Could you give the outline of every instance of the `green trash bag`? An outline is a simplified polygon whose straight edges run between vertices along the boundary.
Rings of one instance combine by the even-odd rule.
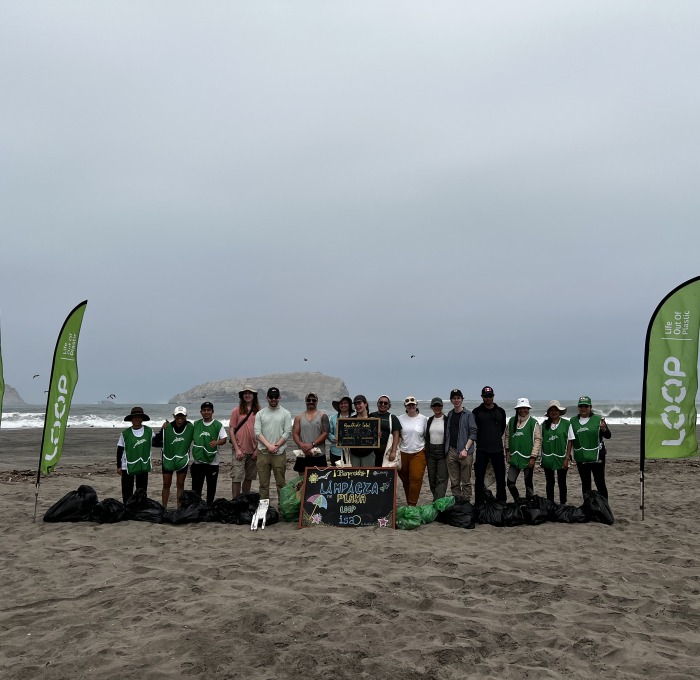
[[[416,507],[407,506],[403,506],[396,509],[396,526],[398,529],[409,530],[416,529],[422,525],[420,510]]]
[[[298,521],[301,505],[301,496],[304,478],[299,476],[292,479],[280,490],[279,495],[280,511],[282,516],[285,521],[290,522]]]
[[[443,512],[448,509],[454,506],[456,500],[454,496],[449,496],[434,500],[433,505],[439,512]]]
[[[438,510],[433,503],[423,505],[416,507],[419,511],[421,520],[423,524],[427,524],[433,522],[436,518],[438,514]]]

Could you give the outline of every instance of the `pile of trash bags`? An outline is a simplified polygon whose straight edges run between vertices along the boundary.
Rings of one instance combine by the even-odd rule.
[[[498,527],[510,527],[522,525],[537,525],[547,521],[565,523],[597,522],[609,525],[614,524],[614,517],[608,501],[596,491],[585,492],[583,506],[559,504],[539,496],[532,496],[519,502],[504,503],[497,500],[489,490],[484,490],[484,503],[477,507],[464,499],[449,496],[435,501],[429,504],[413,507],[407,506],[397,508],[396,526],[400,529],[411,530],[433,521],[471,530],[478,524],[488,524]]]
[[[252,492],[243,493],[231,500],[221,498],[216,500],[209,506],[199,495],[192,491],[183,491],[179,508],[167,511],[159,502],[149,498],[142,489],[138,489],[125,504],[115,498],[108,498],[99,502],[95,491],[91,486],[81,485],[78,489],[67,494],[47,510],[43,518],[44,522],[69,522],[92,521],[104,524],[129,520],[156,523],[183,524],[202,522],[213,522],[225,524],[250,525],[260,500],[259,494]],[[266,513],[266,525],[274,524],[280,521],[280,512],[271,506]]]

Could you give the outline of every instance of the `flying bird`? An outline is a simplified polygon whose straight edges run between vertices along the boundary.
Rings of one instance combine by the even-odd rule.
[[[415,358],[415,355],[411,355],[410,357],[411,359]]]
[[[302,359],[306,362],[308,361],[308,358],[306,358]]]
[[[115,394],[111,394],[106,398],[111,399],[115,399],[116,397],[116,395]]]
[[[40,374],[35,374],[34,376],[33,374],[33,379],[35,379],[35,378],[40,376]]]

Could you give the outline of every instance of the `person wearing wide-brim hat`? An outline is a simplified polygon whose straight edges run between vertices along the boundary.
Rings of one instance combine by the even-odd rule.
[[[569,420],[562,417],[568,410],[557,400],[552,400],[547,405],[545,412],[546,418],[542,425],[542,446],[541,465],[544,470],[546,481],[546,494],[548,499],[554,503],[555,472],[557,485],[559,490],[559,500],[562,505],[567,503],[567,474],[570,461],[570,454],[567,450]]]
[[[332,401],[332,406],[336,413],[332,414],[329,419],[330,428],[328,439],[330,443],[330,462],[331,466],[335,466],[339,461],[343,460],[349,464],[349,451],[345,451],[342,447],[337,446],[337,426],[338,418],[348,418],[352,416],[353,411],[352,404],[352,400],[348,395]]]
[[[602,416],[594,414],[592,410],[592,399],[588,396],[581,396],[578,401],[578,415],[572,417],[569,425],[567,451],[573,455],[581,481],[583,495],[592,489],[591,475],[595,482],[597,491],[607,499],[608,493],[605,481],[605,465],[606,449],[603,439],[611,439],[611,432]]]
[[[533,471],[541,449],[542,438],[540,425],[535,418],[530,415],[531,406],[527,398],[519,398],[516,402],[515,409],[516,415],[510,418],[504,437],[504,447],[508,466],[507,479],[507,486],[514,500],[518,501],[520,497],[516,484],[520,472],[524,470],[524,477],[526,497],[534,496]]]
[[[229,421],[229,439],[231,443],[233,460],[231,473],[232,485],[232,498],[237,497],[242,491],[247,492],[251,490],[252,483],[257,477],[257,442],[255,438],[255,418],[260,409],[257,390],[250,384],[245,384],[242,390],[238,391],[239,399],[239,404],[232,410]]]
[[[151,448],[153,433],[150,427],[143,425],[144,421],[150,421],[149,417],[140,406],[134,406],[124,420],[131,423],[131,427],[123,430],[118,441],[116,458],[117,470],[121,478],[122,497],[125,504],[134,492],[134,486],[147,492],[148,482],[148,474],[151,469]]]

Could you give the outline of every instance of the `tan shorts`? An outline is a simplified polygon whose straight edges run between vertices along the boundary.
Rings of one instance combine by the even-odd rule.
[[[245,481],[251,481],[257,479],[257,464],[253,454],[246,454],[242,460],[238,460],[234,453],[231,474],[232,481],[238,483]]]

